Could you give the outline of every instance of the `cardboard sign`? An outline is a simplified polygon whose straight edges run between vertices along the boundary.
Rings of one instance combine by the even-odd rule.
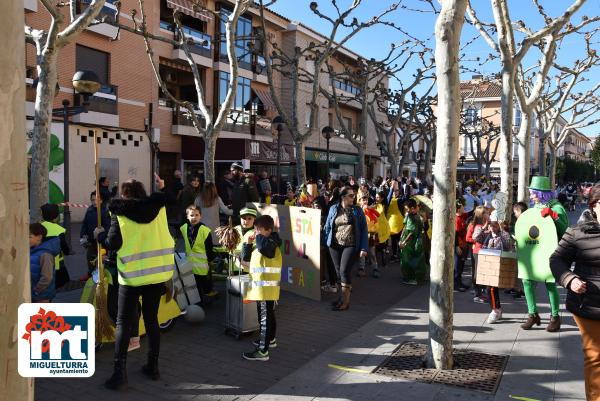
[[[519,278],[543,282],[554,282],[555,280],[551,272],[549,264],[549,259],[551,255],[557,247],[558,243],[557,232],[554,222],[551,217],[541,217],[541,208],[531,208],[524,212],[519,218],[516,223],[515,230],[515,238],[517,242]]]
[[[269,215],[275,220],[275,228],[282,240],[281,250],[283,263],[281,282],[281,289],[312,299],[319,300],[321,296],[320,281],[320,241],[321,229],[320,224],[321,210],[299,207],[290,207],[282,205],[269,205],[252,203],[261,215]]]

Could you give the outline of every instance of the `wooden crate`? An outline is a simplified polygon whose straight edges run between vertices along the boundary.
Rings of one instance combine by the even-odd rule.
[[[515,252],[507,252],[498,250],[486,249],[481,249],[478,257],[476,283],[480,285],[491,286],[502,288],[515,288],[517,284],[518,267],[517,266],[517,257]]]

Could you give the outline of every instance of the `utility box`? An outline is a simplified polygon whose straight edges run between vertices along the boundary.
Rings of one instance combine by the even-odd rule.
[[[476,283],[479,285],[491,286],[501,288],[515,288],[517,285],[518,270],[517,263],[517,256],[516,252],[509,252],[491,249],[480,249],[478,256]]]

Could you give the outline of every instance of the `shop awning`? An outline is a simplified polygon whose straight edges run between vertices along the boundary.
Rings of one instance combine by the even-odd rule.
[[[252,90],[253,90],[263,105],[265,109],[267,109],[276,110],[276,106],[269,92],[265,90],[262,90],[253,88]]]
[[[166,0],[167,7],[172,9],[177,10],[187,15],[198,19],[207,22],[211,21],[211,17],[209,12],[200,9],[200,7],[193,7],[196,5],[201,6],[200,3],[193,0]]]

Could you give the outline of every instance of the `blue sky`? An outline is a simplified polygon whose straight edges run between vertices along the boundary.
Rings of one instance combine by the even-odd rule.
[[[393,42],[397,43],[405,38],[391,27],[375,26],[362,31],[350,40],[347,47],[366,57],[379,59],[385,55]],[[434,34],[435,14],[404,10],[395,11],[387,16],[387,20],[393,22],[411,35],[423,40],[429,40],[428,46],[434,47]],[[310,0],[279,0],[271,7],[276,11],[291,19],[299,21],[322,33],[328,34],[331,30],[331,24],[315,15],[309,8]],[[544,22],[530,0],[508,0],[512,21],[523,20],[532,29],[540,29]],[[387,9],[394,2],[391,0],[364,0],[351,16],[361,21],[365,21]],[[565,40],[558,52],[558,61],[567,64],[571,61],[583,56],[582,41],[576,35]],[[478,56],[484,59],[491,51],[490,47],[479,37],[465,49],[466,59],[472,59]],[[559,16],[573,0],[541,0],[540,2],[551,17]],[[490,0],[472,0],[479,18],[488,22],[493,22]],[[579,21],[582,15],[595,16],[600,14],[600,0],[588,0],[572,21]],[[320,11],[326,15],[334,17],[335,13],[331,0],[322,0],[318,2]],[[476,68],[486,75],[492,75],[499,71],[498,62],[492,62]],[[463,42],[465,43],[475,38],[478,32],[466,24],[463,33]],[[600,67],[588,74],[592,85],[600,80]],[[534,48],[524,64],[529,66],[535,63],[539,54]],[[402,3],[409,7],[425,9],[424,5],[416,0],[407,0]],[[596,125],[582,130],[589,135],[600,134],[600,126]],[[351,0],[337,0],[341,10],[351,4]],[[414,71],[414,67],[399,77],[406,80]],[[469,78],[473,73],[463,73],[463,78]],[[337,38],[343,37],[343,30]],[[435,5],[440,7],[436,0]],[[596,48],[600,48],[597,43]]]

